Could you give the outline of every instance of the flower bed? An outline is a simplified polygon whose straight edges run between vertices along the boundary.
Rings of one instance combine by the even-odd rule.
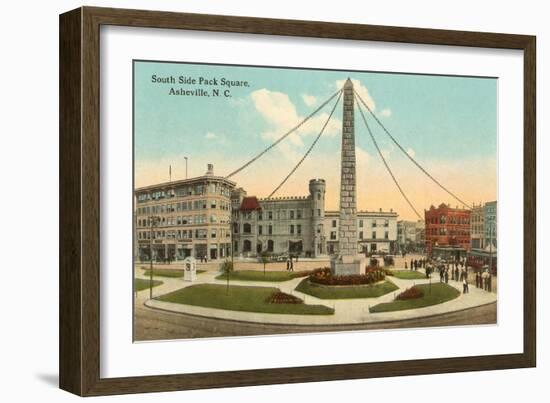
[[[399,294],[396,298],[396,300],[407,300],[420,298],[424,296],[424,292],[418,287],[414,286]]]
[[[309,277],[310,282],[322,285],[331,285],[335,286],[340,285],[370,285],[385,279],[385,273],[381,270],[373,268],[367,268],[366,274],[352,275],[347,275],[333,276],[329,268],[325,268],[323,269],[314,271]]]
[[[319,268],[311,270],[304,270],[292,273],[292,278],[306,277],[320,273],[323,273],[327,271],[330,273],[330,268],[325,267],[323,268]]]
[[[267,303],[278,304],[302,304],[303,300],[299,298],[289,294],[283,293],[285,292],[277,291],[279,292],[274,292],[268,299]]]

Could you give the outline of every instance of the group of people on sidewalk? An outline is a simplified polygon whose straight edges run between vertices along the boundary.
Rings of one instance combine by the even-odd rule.
[[[482,271],[484,272],[476,272],[476,278],[475,276],[476,286],[477,288],[481,288],[485,290],[486,291],[491,292],[492,290],[492,277],[491,273],[487,270]]]
[[[410,266],[407,265],[407,261],[405,261],[405,269],[406,269],[410,268],[411,272],[413,270],[417,271],[419,267],[420,268],[424,268],[426,267],[427,259],[423,258],[421,259],[411,259],[410,262]]]

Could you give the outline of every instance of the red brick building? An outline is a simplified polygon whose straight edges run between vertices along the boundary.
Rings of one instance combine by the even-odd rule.
[[[465,209],[452,208],[444,203],[441,203],[437,208],[432,205],[429,210],[425,210],[425,234],[426,250],[429,256],[456,257],[463,257],[470,249],[470,220],[471,210]]]

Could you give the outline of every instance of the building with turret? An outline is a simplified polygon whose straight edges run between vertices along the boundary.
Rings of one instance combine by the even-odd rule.
[[[323,229],[325,214],[325,195],[326,187],[324,179],[312,179],[309,183],[309,194],[305,196],[298,196],[262,199],[249,195],[241,188],[235,190],[232,195],[233,241],[234,253],[238,256],[255,256],[265,252],[276,254],[291,253],[289,254],[311,257],[319,257],[327,254],[325,234]]]
[[[232,194],[233,217],[233,245],[235,255],[246,257],[257,256],[264,252],[274,255],[288,254],[305,257],[320,258],[340,253],[340,215],[338,211],[325,211],[326,183],[324,179],[311,179],[309,183],[309,195],[262,199],[249,195],[241,188],[235,189]],[[356,254],[385,252],[390,253],[394,250],[397,236],[397,213],[390,211],[358,211],[356,218]]]

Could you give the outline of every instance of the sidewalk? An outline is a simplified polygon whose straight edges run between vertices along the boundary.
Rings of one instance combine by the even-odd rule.
[[[136,303],[143,304],[148,307],[161,310],[207,317],[247,322],[278,324],[307,325],[324,325],[347,324],[375,323],[427,317],[459,311],[496,302],[497,295],[476,288],[470,284],[470,293],[444,303],[423,308],[399,311],[378,313],[369,313],[369,307],[380,303],[393,301],[395,295],[415,284],[428,284],[430,279],[414,280],[403,280],[387,276],[400,289],[377,298],[361,299],[321,299],[296,291],[295,288],[303,278],[298,278],[282,282],[231,281],[231,285],[239,285],[265,287],[277,287],[286,293],[291,294],[303,299],[305,304],[316,305],[324,305],[335,309],[335,313],[331,315],[309,315],[275,314],[233,311],[158,301],[149,299],[149,289],[138,292]],[[220,272],[208,271],[197,276],[197,282],[187,282],[180,278],[156,277],[154,279],[163,281],[162,285],[153,288],[153,296],[157,296],[172,292],[185,287],[198,284],[226,284],[224,280],[215,280]],[[462,292],[462,282],[449,280],[449,285]],[[135,269],[136,277],[148,279],[141,274],[141,270]],[[440,279],[432,277],[432,283],[437,283]]]

